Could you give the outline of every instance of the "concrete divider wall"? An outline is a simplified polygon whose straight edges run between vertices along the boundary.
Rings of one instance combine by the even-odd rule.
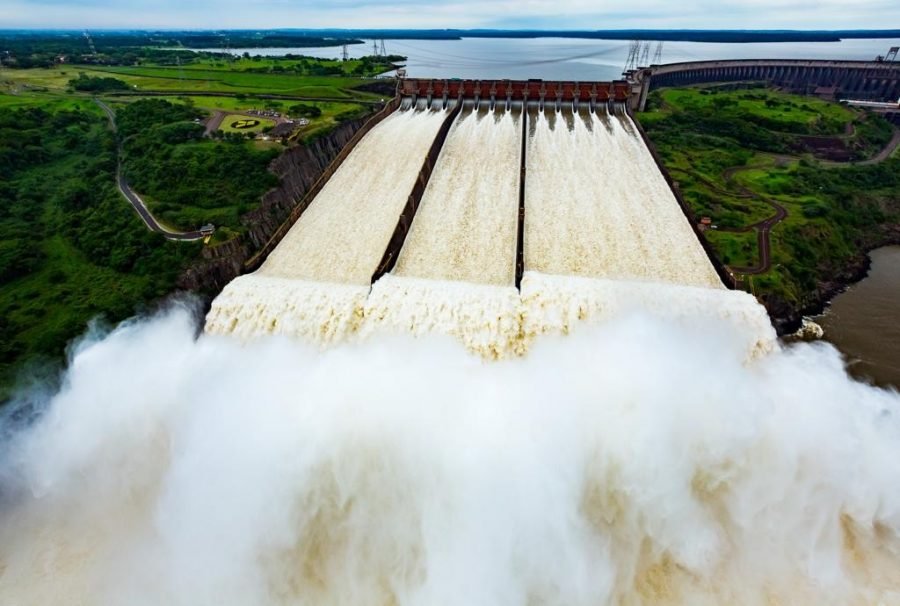
[[[384,254],[382,260],[372,278],[373,283],[385,274],[393,269],[409,231],[439,155],[453,123],[463,106],[461,97],[443,122],[424,160],[415,183],[406,203]]]
[[[523,104],[522,115],[522,137],[520,159],[520,170],[519,201],[518,212],[516,261],[515,282],[516,288],[520,287],[524,271],[524,233],[525,211],[526,161],[526,156],[528,133],[528,113],[527,108]]]
[[[265,259],[284,237],[333,175],[340,167],[362,138],[386,117],[398,109],[400,105],[400,96],[394,98],[383,108],[362,125],[329,165],[325,169],[316,181],[307,191],[296,205],[291,209],[290,214],[263,246],[249,259],[244,264],[244,271],[254,271],[260,267]]]
[[[713,266],[723,283],[730,289],[735,290],[737,285],[731,273],[719,259],[712,247],[699,228],[697,218],[683,197],[674,180],[666,169],[658,152],[639,122],[629,109],[628,114],[639,133],[645,145],[653,158],[656,165],[665,179],[695,234]]]

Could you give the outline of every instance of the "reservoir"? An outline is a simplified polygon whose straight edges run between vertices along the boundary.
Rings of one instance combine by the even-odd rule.
[[[495,38],[464,38],[460,40],[384,40],[386,54],[407,56],[406,66],[409,77],[425,78],[500,79],[611,80],[620,78],[629,52],[629,41],[555,38],[516,39]],[[899,39],[849,39],[836,42],[734,43],[664,42],[661,56],[661,63],[707,60],[747,59],[806,59],[873,60],[893,46],[900,46]],[[312,48],[228,48],[231,53],[270,56],[292,54],[326,58],[340,58],[342,46]],[[364,44],[348,45],[348,53],[351,59],[374,54],[372,40],[367,40]],[[647,63],[653,63],[657,44],[652,42]],[[210,49],[194,49],[222,53],[222,48]]]
[[[824,314],[815,320],[825,329],[825,338],[841,350],[847,358],[849,370],[857,377],[872,380],[883,387],[889,385],[900,388],[900,245],[876,250],[870,254],[872,263],[869,275],[863,280],[835,298]]]

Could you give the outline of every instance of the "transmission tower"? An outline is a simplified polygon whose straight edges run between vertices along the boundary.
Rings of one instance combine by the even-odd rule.
[[[184,73],[182,66],[180,52],[184,47],[180,39],[178,43],[179,50],[176,50],[175,56],[177,68],[178,69],[179,81],[183,82],[185,78]]]
[[[885,57],[885,62],[892,63],[896,61],[898,56],[898,52],[900,52],[900,47],[891,47],[888,53]]]
[[[373,56],[378,56],[379,49],[378,48],[378,41],[375,39],[373,39]]]
[[[88,31],[84,30],[83,34],[86,39],[90,49],[93,56],[97,56],[97,52],[93,41]]]
[[[348,47],[347,43],[342,46],[342,59],[345,63],[349,58]]]
[[[651,42],[647,41],[648,42],[643,43],[641,50],[641,57],[638,66],[648,66]]]
[[[654,55],[653,64],[658,65],[662,63],[662,57],[664,42],[662,41],[658,41]]]
[[[623,73],[635,69],[641,46],[641,40],[632,40],[629,44],[629,49]]]
[[[384,39],[380,39],[380,56],[385,57],[387,56],[387,52],[386,52]]]

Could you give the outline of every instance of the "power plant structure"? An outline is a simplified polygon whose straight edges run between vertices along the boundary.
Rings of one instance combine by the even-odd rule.
[[[624,76],[631,88],[632,100],[629,105],[636,111],[643,111],[648,93],[657,88],[731,82],[764,82],[791,92],[815,95],[834,100],[852,99],[876,102],[894,102],[900,95],[900,62],[880,57],[873,61],[803,60],[772,60],[768,59],[701,61],[635,67],[625,72]]]

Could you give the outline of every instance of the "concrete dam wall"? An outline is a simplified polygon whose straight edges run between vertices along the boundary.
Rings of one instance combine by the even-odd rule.
[[[211,305],[206,331],[246,338],[264,334],[285,334],[323,345],[386,333],[450,335],[487,359],[525,354],[533,340],[543,334],[566,334],[579,325],[644,308],[677,319],[682,310],[706,309],[725,321],[754,326],[747,351],[770,348],[773,332],[764,311],[748,294],[726,290],[625,107],[627,88],[617,90],[614,83],[568,86],[564,83],[452,83],[409,84],[400,108],[363,137],[256,273],[236,278]]]
[[[765,81],[795,91],[810,94],[817,92],[838,98],[849,97],[882,101],[896,101],[900,95],[900,63],[888,63],[845,61],[802,60],[736,60],[732,61],[710,61],[690,62],[653,66],[633,72],[632,79],[639,85],[634,92],[641,97],[636,105],[642,108],[648,92],[656,88],[718,82],[751,81]]]

